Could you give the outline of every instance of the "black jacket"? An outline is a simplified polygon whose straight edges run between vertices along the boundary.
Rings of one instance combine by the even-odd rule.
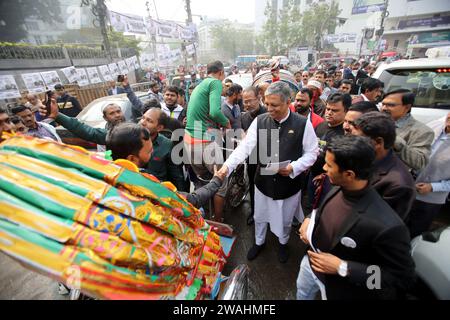
[[[414,283],[415,275],[415,266],[411,256],[410,238],[407,228],[395,212],[387,205],[373,188],[369,187],[354,207],[352,212],[340,228],[334,239],[329,253],[343,260],[348,262],[349,276],[345,278],[335,275],[322,275],[326,289],[327,299],[332,300],[353,300],[398,299],[398,294],[405,291]],[[371,266],[378,266],[381,271],[381,290],[368,290],[367,282],[371,283],[373,273],[369,272]],[[336,196],[338,192],[342,192],[340,188],[334,188],[328,195],[317,212],[316,219],[316,227],[320,220],[321,212],[331,199]],[[356,244],[355,248],[345,246],[343,238],[351,238]]]
[[[376,164],[374,174],[371,180],[371,184],[380,195],[391,207],[399,216],[404,221],[406,221],[415,199],[416,193],[415,183],[407,168],[401,160],[391,151],[387,157]]]

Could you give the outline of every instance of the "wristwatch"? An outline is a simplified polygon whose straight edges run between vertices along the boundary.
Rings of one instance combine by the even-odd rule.
[[[339,276],[343,277],[344,278],[348,276],[348,263],[346,261],[342,261],[340,265],[339,264],[338,272]]]

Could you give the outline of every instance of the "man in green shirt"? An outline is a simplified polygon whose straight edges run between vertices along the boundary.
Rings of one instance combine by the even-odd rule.
[[[222,143],[222,136],[220,133],[220,128],[231,129],[230,122],[221,111],[221,97],[223,89],[222,82],[225,78],[224,66],[222,62],[216,61],[207,66],[208,77],[201,82],[194,90],[190,99],[187,114],[187,122],[184,142],[190,165],[197,176],[206,179],[210,178],[214,173],[214,165],[221,167],[224,161],[222,151],[219,147]],[[221,187],[214,198],[214,207],[215,219],[222,222],[223,210],[227,187],[227,180],[225,179]],[[217,140],[219,144],[215,143]]]

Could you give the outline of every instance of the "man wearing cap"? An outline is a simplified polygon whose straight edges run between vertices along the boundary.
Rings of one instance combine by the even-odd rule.
[[[272,83],[275,83],[281,80],[280,77],[280,61],[278,60],[273,60],[270,62],[270,66],[272,77]]]
[[[69,117],[71,117],[75,118],[82,110],[81,106],[78,100],[74,97],[68,94],[65,90],[64,86],[60,85],[62,84],[57,84],[55,87],[55,92],[56,90],[58,96],[57,103],[61,113]]]
[[[313,92],[313,96],[311,100],[311,107],[313,112],[323,118],[325,110],[325,104],[321,98],[323,85],[318,81],[316,80],[309,80],[307,86],[305,86]]]

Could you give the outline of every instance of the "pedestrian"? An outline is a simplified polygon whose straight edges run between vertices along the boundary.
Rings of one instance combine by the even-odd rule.
[[[46,139],[61,142],[61,139],[57,133],[55,127],[43,122],[37,122],[35,116],[29,107],[24,106],[20,105],[15,107],[11,110],[12,114],[20,117],[25,125],[28,129],[27,131],[27,135],[42,139]]]
[[[231,129],[230,122],[221,111],[221,98],[223,90],[222,82],[225,78],[225,73],[223,63],[219,61],[215,61],[207,66],[208,77],[197,86],[192,95],[187,112],[187,121],[184,140],[188,161],[195,174],[199,177],[203,177],[214,174],[214,164],[219,168],[223,161],[223,154],[217,142],[222,141],[222,137],[219,131],[222,128]],[[214,198],[214,218],[218,221],[223,221],[223,210],[227,187],[227,179],[225,179],[222,186]]]
[[[255,243],[248,253],[247,257],[250,261],[256,258],[265,246],[267,229],[270,224],[271,231],[279,238],[279,247],[278,256],[280,263],[286,263],[289,257],[288,243],[294,216],[303,221],[300,203],[301,195],[301,174],[309,168],[317,158],[318,146],[313,127],[307,119],[291,112],[289,106],[291,91],[288,85],[282,82],[275,82],[269,86],[266,92],[266,105],[269,113],[258,116],[249,129],[246,137],[228,159],[220,171],[228,176],[237,166],[250,156],[259,143],[258,152],[255,159],[258,167],[255,179]],[[272,172],[266,171],[270,161],[271,164],[285,163],[282,167],[276,165]],[[267,145],[262,148],[261,141],[267,141]]]
[[[396,122],[397,134],[394,150],[401,160],[413,171],[419,171],[425,168],[429,161],[429,157],[431,153],[431,146],[434,139],[434,132],[427,126],[419,122],[410,114],[415,102],[415,94],[406,89],[399,89],[390,92],[385,95],[382,104],[382,111],[390,116]]]
[[[352,133],[355,135],[365,136],[370,138],[376,153],[376,160],[373,175],[370,181],[373,187],[386,202],[398,215],[403,221],[407,221],[416,195],[415,184],[413,179],[407,168],[394,152],[393,149],[396,137],[396,130],[394,121],[388,116],[379,112],[369,112],[356,119],[354,124],[355,129]]]
[[[81,104],[79,102],[76,98],[72,96],[67,93],[64,86],[60,84],[56,84],[58,85],[55,85],[55,90],[58,96],[57,100],[58,106],[62,114],[64,114],[68,116],[69,117],[76,117],[82,110]]]
[[[414,263],[411,256],[410,238],[406,227],[402,221],[370,185],[369,181],[375,159],[375,151],[368,139],[363,137],[345,136],[336,138],[327,146],[325,170],[332,184],[336,186],[328,195],[321,207],[304,221],[300,229],[301,240],[310,247],[301,264],[297,282],[297,300],[313,300],[320,290],[323,300],[363,300],[398,299],[414,283],[415,275]]]
[[[439,127],[435,134],[437,138],[432,145],[432,150],[429,163],[419,174],[416,181],[417,196],[413,206],[408,224],[409,229],[412,237],[416,237],[429,229],[433,220],[439,213],[442,207],[445,203],[450,191],[450,112],[446,118],[444,125]]]

